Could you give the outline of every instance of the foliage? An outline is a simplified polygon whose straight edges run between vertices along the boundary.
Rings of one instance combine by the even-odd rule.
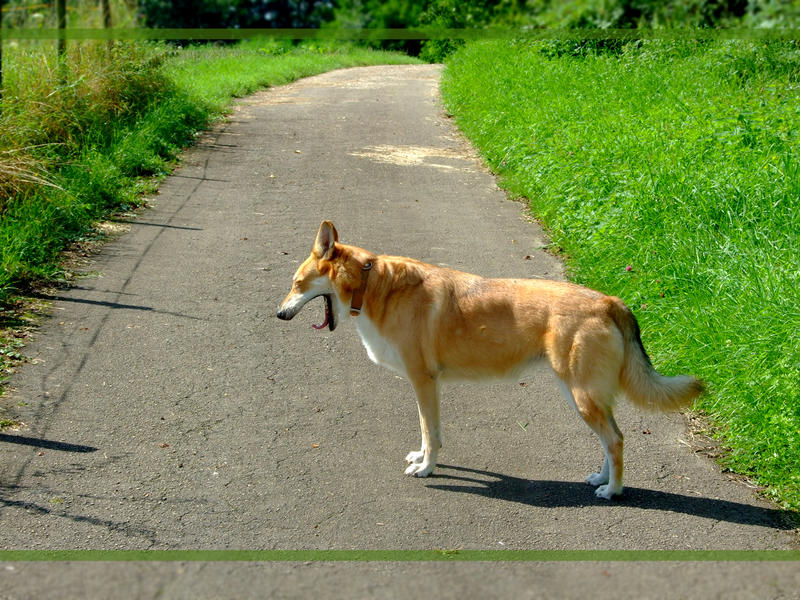
[[[328,26],[332,28],[342,28],[346,29],[361,28],[386,29],[416,27],[419,23],[419,19],[429,0],[390,0],[386,1],[376,0],[339,0],[335,13],[335,18]],[[419,40],[396,41],[392,40],[367,42],[371,47],[402,51],[415,56],[419,54],[421,44]]]
[[[673,0],[666,2],[655,0],[573,0],[569,2],[551,2],[549,7],[541,13],[540,22],[552,26],[567,28],[597,28],[674,27],[713,27],[743,17],[747,12],[748,0]]]
[[[502,20],[511,20],[524,2],[511,2],[507,0],[431,0],[427,5],[424,11],[419,15],[418,22],[422,28],[480,28]],[[434,39],[423,42],[419,58],[432,62],[441,62],[450,54],[463,45],[463,40],[451,39]]]
[[[335,11],[336,17],[330,26],[350,28],[480,28],[492,26],[509,26],[564,29],[670,28],[757,27],[796,26],[800,23],[800,0],[670,0],[663,2],[656,0],[467,0],[392,0],[385,2],[374,0],[341,0]],[[595,52],[620,53],[626,44],[620,40],[558,40],[542,45],[544,52],[553,55],[582,55]],[[439,61],[464,44],[460,39],[435,39],[420,43],[416,41],[392,42],[372,42],[373,46],[391,47],[419,55],[426,60]]]
[[[376,0],[340,0],[331,27],[354,28],[378,28],[382,29],[401,28],[450,28],[483,27],[492,23],[508,23],[522,11],[528,10],[525,0],[394,0],[383,2]],[[421,42],[417,40],[370,42],[372,46],[402,50],[432,62],[439,61],[463,44],[460,40],[442,39]],[[542,0],[535,0],[532,4]]]
[[[800,23],[800,3],[795,0],[670,0],[666,2],[655,0],[572,0],[568,2],[551,2],[542,10],[528,15],[530,24],[541,27],[592,29],[686,28],[767,27]],[[590,53],[619,53],[627,46],[625,41],[614,39],[569,40],[552,40],[542,46],[544,53],[553,56],[564,54],[578,56]]]
[[[149,27],[172,28],[311,28],[318,27],[323,23],[333,18],[333,0],[140,0],[139,4],[144,23]]]
[[[3,27],[26,28],[52,28],[57,27],[57,19],[54,1],[41,2],[33,0],[0,0],[3,7]],[[67,0],[67,27],[104,27],[102,11],[98,0]],[[112,25],[128,27],[135,23],[136,9],[136,0],[109,0],[109,6],[112,18]]]

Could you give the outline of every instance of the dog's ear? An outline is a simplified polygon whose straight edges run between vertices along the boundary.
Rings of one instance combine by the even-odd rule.
[[[335,244],[338,240],[338,233],[332,222],[328,221],[323,221],[319,229],[313,248],[314,255],[321,259],[331,260],[334,250]]]

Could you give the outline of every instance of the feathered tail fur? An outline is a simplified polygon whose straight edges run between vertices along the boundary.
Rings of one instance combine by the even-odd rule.
[[[662,411],[675,410],[688,405],[704,391],[703,381],[687,375],[668,377],[662,375],[655,370],[643,346],[639,327],[634,315],[621,300],[615,298],[610,315],[623,335],[625,358],[620,377],[620,384],[626,395],[634,404],[646,409]]]

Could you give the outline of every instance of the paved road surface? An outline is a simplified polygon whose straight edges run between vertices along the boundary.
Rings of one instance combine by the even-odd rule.
[[[413,393],[407,382],[368,362],[352,323],[343,323],[334,333],[314,331],[309,324],[323,320],[322,302],[309,304],[290,324],[274,318],[275,312],[322,219],[333,219],[343,240],[382,253],[403,254],[489,276],[563,278],[560,263],[540,250],[546,241],[538,227],[524,218],[522,206],[507,199],[444,114],[438,101],[436,65],[347,69],[259,93],[240,102],[228,122],[204,136],[126,235],[109,245],[75,288],[57,293],[52,316],[27,352],[36,359],[12,380],[15,391],[4,401],[26,427],[0,437],[0,548],[196,549],[796,549],[796,536],[780,514],[691,448],[683,417],[645,414],[624,403],[617,412],[626,440],[625,498],[611,503],[597,499],[583,480],[601,461],[600,444],[563,399],[546,371],[533,372],[517,383],[446,385],[443,397],[444,447],[436,476],[424,480],[403,476],[405,454],[420,444]],[[262,596],[286,597],[304,591],[327,597],[392,597],[394,585],[403,585],[409,595],[437,588],[443,596],[498,593],[527,597],[613,593],[618,588],[650,598],[668,592],[745,598],[754,589],[776,598],[798,598],[798,564],[391,564],[208,564],[46,565],[18,563],[0,567],[0,597],[109,597],[101,588],[111,582],[122,597]]]

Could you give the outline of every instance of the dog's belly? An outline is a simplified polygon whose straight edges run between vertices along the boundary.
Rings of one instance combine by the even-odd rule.
[[[390,369],[405,377],[406,377],[406,371],[405,366],[396,347],[382,336],[380,334],[367,316],[362,314],[356,321],[356,325],[363,344],[370,359],[375,363]]]
[[[449,381],[497,381],[516,382],[533,370],[539,365],[546,362],[544,358],[535,356],[515,363],[506,364],[501,367],[491,364],[484,365],[480,364],[463,365],[459,364],[444,364],[440,366],[440,376],[442,380]]]

